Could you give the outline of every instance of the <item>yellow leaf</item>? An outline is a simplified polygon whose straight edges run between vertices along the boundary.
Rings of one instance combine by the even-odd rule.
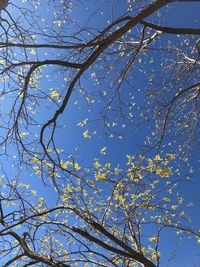
[[[149,240],[149,242],[153,242],[157,241],[157,237],[155,236],[148,238]]]
[[[36,52],[33,48],[30,53],[32,55],[36,55]]]
[[[105,155],[106,153],[106,147],[104,147],[100,150],[100,154]]]
[[[95,176],[96,180],[105,180],[106,178],[106,173],[101,173],[99,170]]]
[[[89,131],[87,130],[83,132],[83,137],[86,139],[88,139],[92,137],[89,135]]]
[[[19,134],[21,138],[22,138],[29,134],[28,132],[23,132]]]
[[[165,177],[166,178],[170,176],[171,172],[171,168],[164,168],[158,167],[156,170],[156,174],[163,178]]]
[[[59,98],[59,96],[58,92],[54,90],[54,91],[51,92],[50,97],[53,98]]]
[[[161,161],[162,159],[159,154],[155,156],[154,159],[156,161]]]
[[[175,159],[176,155],[174,154],[167,153],[166,156],[170,159]]]
[[[102,165],[97,161],[99,160],[96,160],[93,165],[95,165],[93,166],[97,169]]]

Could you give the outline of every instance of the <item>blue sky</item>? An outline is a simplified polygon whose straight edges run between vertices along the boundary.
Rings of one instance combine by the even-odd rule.
[[[66,129],[57,131],[57,147],[65,150],[67,154],[77,157],[77,161],[82,165],[90,165],[94,158],[99,156],[100,148],[107,147],[107,153],[104,160],[108,160],[114,164],[118,163],[123,166],[126,163],[126,154],[138,154],[147,136],[151,131],[147,126],[143,125],[139,128],[135,127],[132,123],[122,121],[121,118],[116,117],[114,121],[121,125],[127,125],[123,130],[120,126],[121,137],[112,137],[106,134],[101,124],[97,129],[96,123],[92,123],[82,127],[77,127],[78,123],[86,118],[92,119],[99,116],[98,115],[103,103],[97,101],[95,104],[86,104],[82,96],[75,92],[72,97],[64,113],[59,120],[60,125],[66,124]],[[81,8],[76,7],[72,13],[72,17],[77,20],[82,24],[87,21],[89,14],[95,13],[87,23],[93,27],[99,27],[100,30],[108,23],[106,22],[123,14],[127,7],[123,1],[117,0],[113,2],[113,7],[106,1],[95,1],[95,6],[91,0],[83,13]],[[189,267],[196,263],[196,267],[200,266],[199,247],[195,242],[187,239],[183,242],[183,246],[177,252],[177,256],[174,260],[171,265],[167,265],[168,256],[171,252],[172,242],[175,242],[175,238],[170,236],[170,231],[163,236],[165,241],[162,250],[163,260],[161,266],[175,267]],[[167,16],[165,21],[164,26],[176,26],[178,27],[199,26],[199,17],[200,3],[175,3],[170,4],[171,8],[167,10]],[[200,212],[199,185],[198,151],[194,151],[192,154],[191,164],[195,170],[193,179],[193,183],[186,184],[181,185],[181,190],[186,199],[193,201],[195,205],[190,213],[195,227],[199,227],[198,215]],[[28,179],[31,184],[51,202],[53,197],[53,193],[51,189],[47,187],[44,192],[41,182],[34,175],[28,178],[29,173],[24,172],[24,182]],[[51,88],[55,88],[64,86],[64,76],[59,76],[54,79],[42,79],[40,85],[48,91]],[[95,79],[91,79],[91,75],[94,71],[90,69],[82,80],[83,86],[87,87],[88,91],[95,91]],[[142,96],[139,92],[135,92],[136,106],[138,101],[143,101]],[[139,87],[143,87],[143,77],[138,76],[138,80],[135,85]],[[84,140],[83,135],[84,130],[89,130],[91,138]],[[43,119],[47,121],[52,110],[47,113],[42,114]],[[48,23],[49,17],[48,13],[42,13],[45,20],[44,24]],[[183,173],[187,173],[187,164],[183,168]],[[161,18],[166,11],[165,7],[161,11]],[[165,39],[169,37],[172,41],[174,37],[166,35]],[[174,152],[164,149],[163,153],[170,152]],[[136,115],[135,123],[139,122]],[[107,79],[102,86],[107,85]],[[156,155],[153,150],[151,155]],[[93,134],[96,130],[98,134]],[[46,53],[50,53],[47,49]],[[193,257],[194,253],[197,256]]]
[[[82,100],[82,98],[78,98],[79,103],[74,106],[73,102],[77,100],[77,95],[75,92],[61,120],[66,123],[69,127],[58,144],[62,147],[64,142],[68,152],[73,154],[74,149],[78,145],[80,147],[78,155],[80,163],[86,164],[91,162],[95,156],[98,156],[99,150],[106,145],[108,151],[106,157],[109,160],[114,163],[124,164],[126,160],[125,155],[138,153],[143,144],[149,129],[145,126],[132,130],[133,125],[128,125],[128,132],[123,139],[115,138],[110,138],[104,134],[103,130],[100,126],[100,134],[94,135],[91,139],[85,140],[82,136],[82,130],[89,129],[92,133],[96,128],[87,125],[79,130],[77,127],[77,123],[88,117],[91,118],[95,116],[95,113],[98,113],[98,104],[87,108],[88,107]],[[162,247],[162,257],[161,266],[186,267],[193,266],[194,262],[198,265],[200,261],[198,253],[200,253],[199,246],[193,241],[186,239],[183,241],[183,245],[177,250],[176,255],[177,255],[170,265],[167,265],[168,258],[175,246],[175,239],[170,231],[164,235],[164,244]],[[200,3],[173,3],[168,11],[165,22],[161,22],[163,26],[186,27],[199,26],[199,17]],[[199,225],[199,220],[198,215],[200,210],[199,201],[199,186],[198,155],[198,151],[193,151],[191,163],[195,171],[193,179],[195,183],[184,184],[181,186],[181,190],[186,199],[193,201],[195,205],[192,211],[188,211],[193,219],[193,223],[198,229]],[[106,5],[104,6],[98,0],[94,6],[90,6],[84,14],[75,9],[73,16],[81,22],[83,21],[87,21],[87,15],[93,12],[90,10],[98,10],[91,19],[91,25],[94,26],[98,25],[101,29],[112,18],[110,8],[105,7],[108,3],[103,3]],[[125,6],[122,1],[115,1],[115,6],[114,17],[116,17],[124,12]],[[94,85],[90,78],[85,81],[83,79],[83,84],[92,90]],[[164,38],[173,40],[173,36],[166,35]],[[164,7],[161,11],[164,15],[166,11]],[[187,172],[187,166],[185,165],[183,172]],[[88,114],[85,109],[92,109]],[[169,153],[174,151],[165,151]],[[147,21],[151,21],[150,17]],[[171,245],[174,241],[174,246]]]
[[[83,107],[80,111],[78,107],[73,107],[73,100],[77,98],[75,93],[66,111],[67,124],[69,124],[69,129],[66,133],[66,139],[70,141],[70,145],[67,141],[66,146],[72,148],[79,144],[80,144],[79,157],[81,162],[90,162],[102,147],[106,146],[108,151],[106,157],[106,158],[115,163],[123,164],[125,161],[125,155],[137,153],[141,145],[144,143],[148,130],[145,126],[134,130],[134,133],[127,134],[123,139],[115,138],[109,138],[103,134],[102,129],[100,136],[96,135],[86,141],[82,137],[82,140],[75,124],[88,116]],[[170,265],[168,265],[168,258],[175,246],[175,239],[170,230],[163,236],[164,244],[162,247],[162,257],[161,266],[175,267],[189,267],[196,263],[196,267],[200,266],[199,249],[199,245],[189,239],[185,239],[180,247],[176,252],[176,256]],[[164,26],[179,27],[197,27],[199,24],[199,17],[200,3],[173,3],[168,11],[165,22],[160,25]],[[199,227],[199,217],[198,215],[200,211],[199,188],[200,182],[199,184],[198,151],[193,151],[191,164],[195,170],[194,177],[193,176],[194,183],[184,184],[181,186],[181,190],[185,198],[194,202],[194,208],[188,211],[193,220],[192,226]],[[106,8],[97,1],[95,7],[90,7],[94,10],[99,10],[91,20],[92,22],[101,27],[106,24],[107,21],[111,19],[111,13],[109,8]],[[118,14],[122,14],[125,8],[122,1],[115,1],[115,9],[114,16],[118,17]],[[88,10],[83,14],[78,13],[76,8],[75,10],[74,17],[84,21],[87,21],[87,14],[91,12]],[[89,114],[89,118],[93,116],[96,111],[97,106],[95,104],[95,108],[91,108],[91,112]],[[88,79],[86,83],[86,87],[92,87],[93,83]],[[164,38],[173,40],[173,36],[166,35]],[[161,14],[166,12],[166,8],[162,8]],[[71,122],[69,122],[69,118],[73,118]],[[131,125],[127,127],[130,131]],[[186,166],[184,171],[187,172]],[[148,21],[152,21],[150,17]],[[174,247],[172,244],[174,241]]]

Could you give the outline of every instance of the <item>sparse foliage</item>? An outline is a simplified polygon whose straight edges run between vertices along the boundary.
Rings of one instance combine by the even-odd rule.
[[[0,29],[0,64],[1,84],[0,99],[1,103],[0,126],[1,131],[0,144],[2,162],[0,183],[2,188],[0,196],[0,252],[1,266],[51,266],[55,267],[88,266],[155,267],[162,266],[163,246],[165,242],[163,232],[173,234],[175,241],[172,250],[184,237],[193,238],[197,244],[200,243],[200,230],[192,226],[191,219],[186,213],[193,204],[181,195],[180,184],[187,182],[182,171],[183,162],[187,164],[187,173],[193,171],[188,162],[193,145],[199,145],[199,99],[200,85],[199,81],[200,31],[196,22],[183,28],[167,25],[169,9],[178,10],[178,5],[191,5],[198,1],[175,0],[135,1],[72,1],[68,0],[58,1],[22,1],[0,1],[1,16]],[[103,143],[98,156],[94,155],[93,162],[87,160],[87,153],[96,142],[92,143],[95,138],[115,138],[122,141],[129,136],[133,136],[136,129],[142,132],[142,147],[132,154],[126,156],[127,160],[117,164],[110,160],[106,160],[107,148]],[[74,139],[75,132],[71,133],[71,140],[66,140],[67,126],[79,112],[75,130],[86,145],[85,162],[80,154],[78,158],[78,143],[74,154],[65,147]],[[36,179],[37,191],[32,183],[32,179]],[[102,5],[106,7],[104,13],[99,11]],[[127,152],[119,150],[120,155]]]

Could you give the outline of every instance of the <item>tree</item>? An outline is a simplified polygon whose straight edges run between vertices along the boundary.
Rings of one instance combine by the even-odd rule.
[[[49,206],[44,198],[36,198],[36,191],[30,190],[29,185],[21,183],[15,179],[10,183],[6,178],[1,179],[3,187],[7,189],[6,194],[1,195],[1,222],[2,226],[1,235],[1,251],[2,259],[6,255],[14,255],[2,266],[28,266],[32,265],[41,266],[70,266],[76,264],[81,264],[99,266],[159,266],[160,260],[159,248],[163,231],[169,228],[176,232],[179,236],[186,235],[196,237],[198,243],[200,238],[199,232],[183,226],[190,221],[183,209],[184,205],[188,205],[176,190],[178,180],[174,181],[169,178],[171,169],[167,166],[174,155],[168,154],[166,158],[162,159],[158,156],[152,160],[148,160],[144,166],[134,164],[132,156],[128,156],[127,161],[128,168],[125,173],[117,167],[113,169],[108,162],[104,166],[98,161],[94,162],[95,170],[95,180],[91,179],[92,174],[88,173],[88,179],[74,178],[66,184],[62,184],[62,189],[56,205]],[[11,206],[11,211],[4,213],[6,206]]]
[[[0,116],[2,161],[6,159],[6,163],[2,164],[1,188],[2,187],[0,211],[1,215],[1,229],[0,234],[2,266],[72,266],[76,264],[80,266],[140,266],[151,267],[160,266],[161,261],[162,233],[167,229],[171,229],[180,236],[194,237],[196,241],[200,242],[199,230],[189,226],[190,218],[186,216],[187,207],[191,206],[190,201],[185,200],[179,191],[179,185],[186,180],[178,176],[183,164],[179,158],[187,162],[191,144],[199,144],[199,91],[200,85],[198,81],[199,67],[199,37],[200,31],[195,25],[182,28],[164,26],[169,8],[178,9],[177,3],[189,6],[200,1],[129,1],[111,6],[112,16],[108,18],[106,13],[101,19],[107,22],[97,22],[99,14],[92,2],[70,1],[45,1],[41,6],[40,1],[13,1],[2,1],[0,48],[0,70],[2,81],[1,100],[5,103]],[[126,164],[118,164],[95,157],[93,162],[81,164],[73,154],[60,146],[60,140],[66,133],[64,116],[75,110],[69,103],[78,104],[84,119],[78,122],[78,128],[86,127],[81,134],[87,140],[96,135],[102,135],[102,128],[109,137],[125,138],[132,130],[141,125],[146,137],[145,147],[133,156],[128,154]],[[38,193],[28,185],[35,176],[41,177],[40,188]],[[53,198],[45,197],[40,195],[47,190]],[[92,12],[86,16],[87,21],[80,15],[88,10]],[[102,158],[106,153],[106,146],[99,151]],[[26,172],[32,178],[24,181],[23,176]],[[13,165],[14,175],[8,169],[9,163]],[[108,5],[105,0],[101,5]]]
[[[3,0],[2,2],[1,0],[0,9],[0,10],[4,10],[7,6],[8,4],[8,0]]]

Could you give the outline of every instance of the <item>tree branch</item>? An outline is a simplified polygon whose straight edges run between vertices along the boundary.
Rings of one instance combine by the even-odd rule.
[[[196,35],[200,35],[200,29],[190,28],[174,28],[161,26],[157,25],[144,21],[143,21],[140,23],[148,27],[156,30],[161,31],[164,33],[173,34],[185,34]]]
[[[86,231],[80,229],[76,227],[71,227],[72,231],[76,232],[77,233],[94,243],[100,246],[105,249],[118,254],[119,255],[121,255],[125,257],[130,258],[141,263],[146,267],[156,267],[154,264],[142,255],[138,253],[132,254],[116,248],[109,245],[95,237],[91,235]]]

